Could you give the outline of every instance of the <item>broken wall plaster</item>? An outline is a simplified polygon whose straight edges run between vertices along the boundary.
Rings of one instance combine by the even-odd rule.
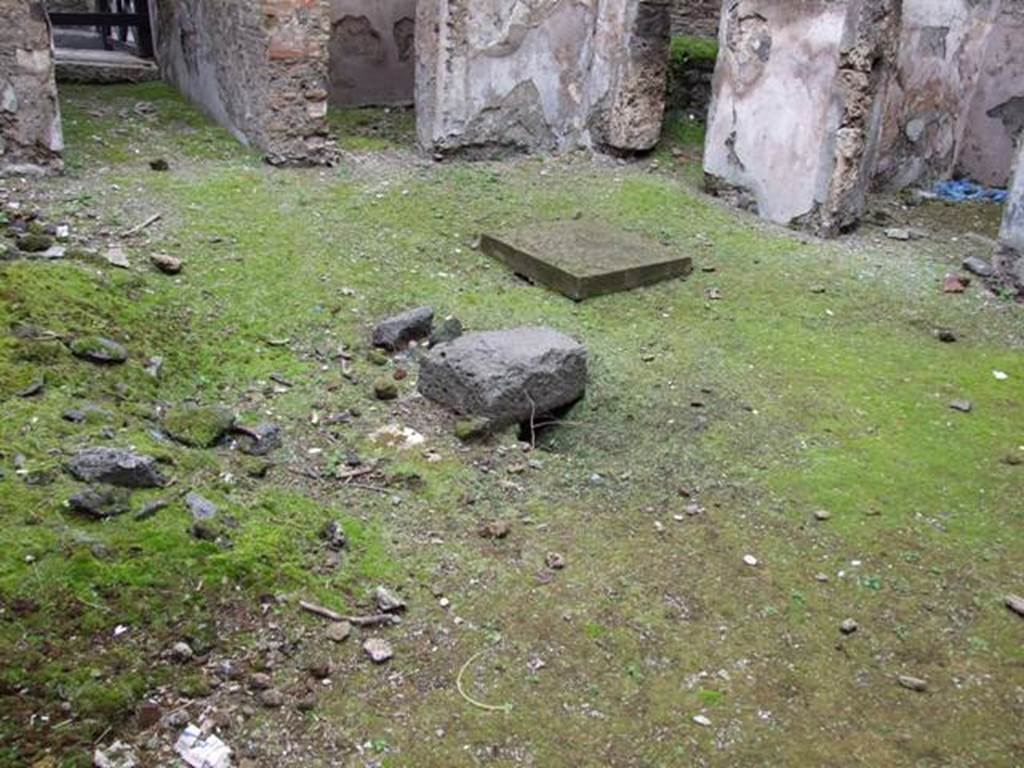
[[[0,173],[39,174],[56,172],[62,169],[63,138],[56,84],[51,30],[42,0],[19,0],[0,3]]]
[[[653,146],[660,134],[666,79],[669,17],[666,4],[652,0],[536,0],[528,4],[508,0],[421,0],[417,9],[417,122],[421,144],[431,152],[489,154],[511,151],[562,151],[582,146],[624,151],[642,151]]]

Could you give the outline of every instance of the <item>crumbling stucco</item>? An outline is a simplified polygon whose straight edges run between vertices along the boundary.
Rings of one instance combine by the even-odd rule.
[[[434,152],[556,151],[581,146],[594,146],[621,151],[649,150],[658,141],[663,113],[669,18],[663,1],[645,0],[420,0],[417,9],[417,121],[421,145]]]
[[[965,99],[961,133],[958,143],[954,174],[975,179],[990,186],[1004,186],[1008,183],[1017,139],[1024,127],[1024,3],[1019,0],[1001,0],[994,15],[974,89]]]
[[[63,143],[56,86],[51,29],[41,0],[4,0],[0,5],[0,173],[42,173],[58,171],[62,166]]]
[[[330,49],[330,102],[340,106],[397,105],[413,104],[414,97],[415,46],[414,42],[416,0],[330,0],[331,26]]]
[[[823,234],[834,234],[856,222],[862,211],[880,125],[882,101],[900,20],[899,0],[808,0],[799,4],[778,0],[725,0],[720,36],[720,51],[706,141],[704,166],[710,190],[735,197],[737,203],[779,223],[806,226]]]
[[[904,0],[904,16],[896,74],[886,96],[886,113],[875,182],[879,187],[895,189],[954,176],[966,176],[993,186],[1006,185],[1015,136],[1024,120],[1024,5],[1017,0]]]
[[[158,55],[163,76],[238,138],[260,150],[273,164],[306,164],[324,162],[329,159],[326,136],[328,11],[321,0],[157,0]]]

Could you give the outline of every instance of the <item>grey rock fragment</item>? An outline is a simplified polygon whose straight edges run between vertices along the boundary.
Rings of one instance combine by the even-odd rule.
[[[429,337],[432,327],[434,312],[432,308],[424,306],[388,318],[379,323],[373,330],[372,345],[390,350],[396,350],[412,341]]]
[[[494,428],[521,423],[575,402],[583,395],[586,386],[587,348],[565,335],[546,327],[526,327],[509,330],[472,333],[432,349],[422,360],[418,386],[423,395],[457,412],[488,418]]]
[[[402,599],[386,588],[382,586],[378,586],[374,592],[374,599],[379,610],[384,613],[395,613],[404,611],[406,608],[406,604]]]
[[[67,467],[73,476],[82,481],[92,483],[97,482],[131,488],[159,487],[165,483],[164,479],[158,470],[154,458],[124,449],[104,447],[94,447],[81,450],[69,461]]]
[[[269,422],[261,422],[255,427],[242,431],[237,439],[238,449],[243,453],[254,456],[265,456],[280,447],[282,443],[280,429],[276,424]]]
[[[995,271],[992,265],[985,259],[975,256],[968,256],[963,260],[962,265],[965,270],[977,276],[984,278],[994,277]]]
[[[97,519],[104,519],[117,516],[128,512],[130,507],[130,492],[124,489],[108,487],[86,489],[70,497],[68,503],[72,510],[84,515]]]

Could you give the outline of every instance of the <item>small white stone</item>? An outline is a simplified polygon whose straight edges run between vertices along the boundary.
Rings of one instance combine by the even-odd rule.
[[[710,727],[712,724],[710,719],[704,715],[697,715],[692,718],[693,722],[703,727]]]
[[[747,565],[751,567],[756,567],[759,563],[758,559],[752,555],[748,554],[743,557],[743,562]]]

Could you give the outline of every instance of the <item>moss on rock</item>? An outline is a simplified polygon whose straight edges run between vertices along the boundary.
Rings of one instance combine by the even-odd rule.
[[[233,427],[235,420],[232,411],[220,406],[203,406],[192,404],[184,404],[174,409],[163,418],[163,428],[172,439],[190,447],[205,448],[211,447],[228,431]]]

